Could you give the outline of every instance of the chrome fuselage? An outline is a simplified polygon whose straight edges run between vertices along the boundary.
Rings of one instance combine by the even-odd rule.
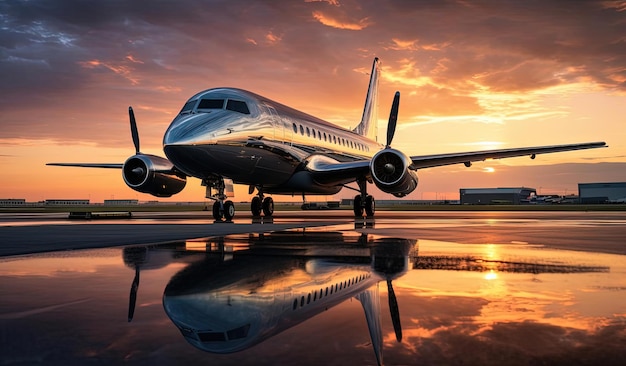
[[[344,180],[315,182],[307,171],[307,166],[319,162],[332,163],[368,160],[384,146],[356,133],[244,90],[229,88],[218,88],[203,91],[190,98],[166,131],[163,142],[165,155],[184,174],[202,179],[221,177],[231,179],[235,183],[260,186],[268,193],[293,194],[297,193],[318,194],[335,194],[349,181]]]

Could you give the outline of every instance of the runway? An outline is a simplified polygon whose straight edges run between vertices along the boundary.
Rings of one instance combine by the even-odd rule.
[[[276,212],[273,222],[241,215],[232,223],[215,223],[203,213],[137,213],[130,219],[82,221],[68,220],[64,214],[0,214],[0,335],[0,364],[150,364],[173,365],[192,362],[219,365],[255,364],[344,365],[348,363],[400,365],[413,364],[523,365],[534,364],[622,365],[626,354],[626,213],[614,212],[377,212],[376,220],[356,219],[347,211]]]
[[[67,220],[67,214],[0,214],[0,256],[14,255],[61,250],[94,248],[125,245],[160,243],[171,241],[246,233],[255,233],[316,226],[349,228],[357,226],[364,227],[365,220],[355,220],[349,211],[285,211],[276,213],[272,221],[255,219],[248,215],[238,215],[233,223],[214,223],[207,213],[135,213],[132,219],[100,220]],[[462,243],[503,243],[520,242],[569,249],[621,254],[626,254],[626,212],[410,212],[379,211],[375,219],[368,222],[367,232],[373,234],[450,241]]]

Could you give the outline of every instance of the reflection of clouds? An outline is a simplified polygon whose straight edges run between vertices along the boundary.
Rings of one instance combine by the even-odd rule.
[[[114,249],[112,250],[99,250],[100,256],[86,260],[86,258],[76,257],[70,257],[66,255],[57,253],[45,254],[39,257],[33,258],[28,258],[29,264],[32,263],[29,267],[24,267],[22,260],[26,258],[19,258],[15,259],[3,260],[0,267],[0,275],[5,276],[17,276],[21,277],[40,276],[44,276],[51,277],[76,273],[96,273],[100,267],[107,266],[117,265],[121,263],[120,252]]]
[[[539,320],[530,320],[528,316],[517,319],[509,317],[487,319],[481,316],[464,316],[462,310],[452,303],[462,303],[467,306],[467,315],[475,311],[480,302],[467,301],[479,299],[463,299],[456,297],[438,297],[408,301],[413,309],[421,309],[420,313],[431,312],[415,318],[403,320],[404,330],[404,340],[401,345],[396,342],[393,332],[388,332],[384,338],[387,361],[395,363],[402,363],[409,359],[422,364],[439,364],[462,360],[466,364],[510,364],[514,360],[521,365],[535,362],[546,364],[580,362],[591,355],[584,352],[592,351],[593,357],[588,360],[594,364],[599,360],[608,360],[608,364],[618,364],[617,360],[623,360],[623,343],[626,339],[626,332],[623,325],[626,318],[597,319],[589,324],[556,324]],[[522,306],[526,308],[534,302],[529,297],[527,304]],[[510,312],[519,313],[525,310],[512,308]],[[398,300],[403,304],[407,302],[404,297]]]
[[[626,335],[624,308],[626,293],[623,289],[623,277],[615,274],[625,272],[626,267],[617,263],[624,260],[622,256],[592,253],[560,251],[545,249],[538,250],[532,246],[499,244],[461,245],[420,239],[420,256],[427,257],[435,254],[445,257],[466,256],[470,253],[480,253],[485,260],[511,260],[521,263],[553,263],[572,267],[573,273],[519,273],[501,272],[487,265],[481,273],[453,270],[415,269],[396,281],[395,288],[404,290],[398,300],[403,308],[411,308],[413,313],[403,320],[405,344],[396,344],[392,331],[385,335],[385,347],[387,354],[397,354],[426,364],[439,364],[461,359],[468,364],[500,364],[515,359],[521,364],[537,362],[546,364],[577,361],[593,348],[593,355],[614,364],[624,356],[623,345]],[[611,268],[612,275],[607,271],[584,274],[575,273],[577,266],[606,266]],[[393,361],[402,363],[402,359]]]

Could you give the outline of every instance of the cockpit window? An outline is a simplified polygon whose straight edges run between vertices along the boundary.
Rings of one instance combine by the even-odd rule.
[[[229,98],[225,104],[226,99],[214,99],[204,98],[199,101],[199,104],[197,100],[190,101],[186,103],[180,113],[181,114],[188,114],[192,112],[197,102],[197,110],[216,109],[225,109],[236,112],[244,114],[250,114],[250,111],[246,102],[237,100],[230,100]]]
[[[235,100],[231,100],[229,99],[227,103],[226,109],[229,110],[245,114],[250,114],[250,112],[246,103],[242,101]]]
[[[186,114],[191,113],[192,110],[197,101],[198,100],[191,100],[193,101],[189,101],[186,103],[185,104],[180,112],[180,114]]]
[[[202,99],[198,105],[198,109],[222,109],[224,105],[224,99]]]
[[[246,325],[233,329],[227,332],[228,339],[231,340],[246,338],[250,329],[250,324],[246,324]]]
[[[232,341],[233,340],[242,339],[248,336],[249,331],[251,326],[249,323],[245,325],[228,331],[226,333],[222,332],[198,332],[198,337],[201,342],[224,342],[228,340]]]

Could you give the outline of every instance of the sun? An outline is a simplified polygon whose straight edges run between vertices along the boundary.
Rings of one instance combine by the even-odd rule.
[[[490,173],[494,173],[495,171],[496,170],[492,167],[485,167],[483,170],[483,172]]]

